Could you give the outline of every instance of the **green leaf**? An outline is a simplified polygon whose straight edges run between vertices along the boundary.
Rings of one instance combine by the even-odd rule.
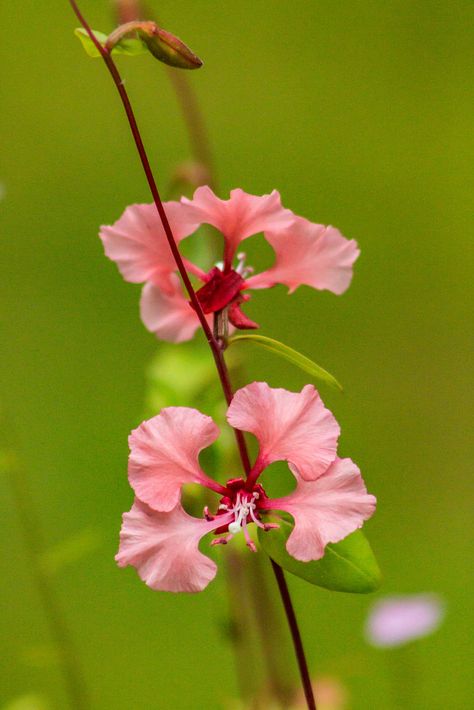
[[[147,54],[149,50],[145,42],[138,38],[122,38],[112,49],[111,54],[122,54],[131,56],[135,56],[143,54]],[[91,57],[96,58],[101,56],[99,51],[84,28],[78,28],[73,31],[81,42],[87,54]],[[108,36],[98,31],[92,30],[101,45],[105,45]]]
[[[266,531],[259,528],[258,535],[261,546],[270,557],[285,570],[315,585],[334,591],[354,593],[369,593],[377,590],[381,583],[381,573],[374,555],[368,541],[359,529],[338,543],[327,545],[324,557],[320,560],[308,562],[301,562],[290,556],[286,549],[286,542],[293,528],[293,524],[282,520],[278,529]]]
[[[336,389],[342,391],[342,387],[335,377],[304,355],[277,340],[264,336],[255,334],[236,335],[229,339],[229,345],[235,342],[242,341],[249,341],[280,356],[311,375],[315,380],[320,381]]]

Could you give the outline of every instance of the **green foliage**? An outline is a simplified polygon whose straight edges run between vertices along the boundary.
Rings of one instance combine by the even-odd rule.
[[[208,403],[214,405],[222,403],[222,397],[212,357],[207,346],[202,346],[196,343],[179,345],[162,343],[147,369],[147,414],[157,414],[161,408],[168,406],[189,406],[199,408]]]
[[[86,528],[67,538],[43,553],[40,560],[44,572],[50,574],[54,574],[61,570],[66,565],[73,563],[95,551],[99,547],[102,542],[100,532],[92,528]]]
[[[117,55],[122,54],[124,55],[135,56],[148,53],[149,50],[145,42],[138,38],[123,38],[112,48],[111,55]],[[84,28],[75,28],[74,33],[81,42],[86,53],[91,57],[96,58],[101,56],[99,51]],[[93,30],[94,34],[100,43],[104,46],[107,39],[107,35],[99,31]]]
[[[317,381],[326,384],[335,389],[342,391],[342,387],[335,377],[318,365],[313,361],[299,352],[275,339],[265,336],[254,334],[246,334],[230,337],[229,344],[240,341],[248,341],[274,353],[279,356],[287,360],[300,369],[308,373]]]
[[[364,594],[377,590],[381,582],[381,573],[371,548],[364,534],[359,529],[338,543],[327,545],[324,557],[320,560],[303,563],[290,556],[286,549],[286,542],[293,529],[293,524],[283,518],[278,529],[268,531],[258,530],[260,544],[267,554],[285,570],[315,585],[334,591]]]

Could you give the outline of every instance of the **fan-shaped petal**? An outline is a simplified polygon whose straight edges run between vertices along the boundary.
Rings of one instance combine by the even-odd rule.
[[[136,567],[140,577],[151,589],[174,592],[201,592],[215,576],[217,569],[216,564],[198,550],[199,541],[204,535],[222,524],[223,516],[216,522],[197,519],[187,514],[179,504],[169,512],[158,512],[136,499],[131,510],[123,515],[123,522],[120,534],[120,547],[115,559],[120,567],[131,565]]]
[[[326,289],[338,295],[343,293],[348,287],[352,278],[352,267],[360,252],[355,240],[348,240],[334,227],[315,224],[303,218],[297,217],[291,226],[283,230],[265,232],[265,237],[272,246],[276,254],[275,264],[269,269],[246,280],[246,287],[251,288],[267,288],[279,283],[287,285],[292,293],[298,286],[305,284],[319,290]]]
[[[210,478],[201,470],[198,459],[200,451],[215,441],[219,433],[219,429],[212,419],[194,409],[186,407],[168,407],[161,410],[160,414],[144,422],[132,432],[129,438],[130,452],[128,470],[129,481],[138,498],[156,510],[161,511],[170,511],[179,502],[182,485],[186,483],[199,483],[221,494],[226,492],[224,488]]]
[[[376,502],[375,496],[368,494],[358,467],[349,459],[341,459],[337,458],[327,471],[314,481],[306,481],[298,476],[297,488],[286,497],[268,500],[265,505],[269,508],[289,512],[294,518],[295,526],[287,542],[287,550],[293,557],[304,562],[319,559],[324,555],[325,545],[338,542],[357,529],[374,513]]]
[[[223,234],[225,241],[225,251],[224,258],[226,265],[230,265],[236,249],[241,241],[252,235],[268,230],[280,229],[290,224],[294,216],[291,211],[282,207],[280,194],[275,190],[269,195],[257,196],[249,194],[240,189],[235,189],[231,191],[229,200],[220,200],[207,185],[196,189],[192,200],[182,197],[182,204],[187,206],[189,220],[213,225]]]
[[[140,303],[140,312],[142,320],[147,329],[155,334],[158,339],[178,343],[192,339],[196,331],[201,326],[196,313],[185,296],[180,281],[176,275],[172,273],[170,281],[173,291],[167,292],[149,282],[143,288]],[[206,318],[211,326],[212,320],[212,313]]]
[[[99,235],[103,243],[106,255],[117,264],[120,272],[126,281],[137,283],[149,281],[169,291],[173,289],[170,283],[170,276],[177,268],[169,246],[156,206],[152,204],[135,204],[127,207],[121,217],[111,226],[102,226]],[[192,220],[188,211],[180,202],[166,202],[164,206],[174,236],[177,242],[192,233],[196,229],[198,222]]]
[[[255,382],[237,391],[228,409],[227,417],[230,424],[237,429],[250,432],[256,436],[260,445],[258,459],[256,465],[260,470],[274,461],[287,460],[295,471],[307,480],[313,480],[325,472],[336,456],[337,444],[340,428],[331,412],[325,408],[318,393],[312,385],[305,386],[301,392],[295,393],[282,389],[274,389],[262,382]]]

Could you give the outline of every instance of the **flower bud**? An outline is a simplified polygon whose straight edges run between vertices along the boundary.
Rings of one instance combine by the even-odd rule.
[[[121,25],[108,36],[106,46],[107,50],[111,51],[116,44],[125,36],[131,33],[136,33],[145,44],[152,55],[159,60],[171,66],[186,69],[196,69],[202,66],[202,62],[179,38],[167,31],[161,28],[154,21],[132,21]]]
[[[150,36],[142,36],[152,54],[161,61],[172,66],[187,69],[196,69],[202,67],[202,61],[177,37],[163,29],[157,27],[157,32]]]

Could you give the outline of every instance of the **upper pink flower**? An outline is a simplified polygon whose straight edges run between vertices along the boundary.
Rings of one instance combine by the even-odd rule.
[[[178,243],[204,223],[212,225],[222,233],[224,241],[223,261],[206,271],[185,259],[186,270],[204,284],[196,291],[203,310],[211,319],[213,313],[228,308],[229,321],[237,328],[258,328],[239,308],[250,297],[244,290],[267,288],[279,283],[287,285],[291,293],[302,284],[340,294],[347,289],[352,277],[352,266],[359,253],[356,242],[344,238],[337,229],[313,223],[282,207],[279,192],[273,191],[270,195],[254,196],[237,189],[231,191],[229,200],[220,200],[208,186],[197,188],[192,200],[183,197],[180,202],[166,202],[164,206],[173,232]],[[101,227],[100,235],[107,256],[116,262],[124,280],[145,283],[141,301],[141,316],[146,327],[164,341],[180,342],[192,338],[199,325],[198,317],[190,305],[176,274],[176,269],[157,210],[153,204],[131,205],[114,225]],[[239,253],[235,264],[236,251],[243,240],[259,232],[263,234],[275,251],[275,264],[269,269],[253,276],[253,268],[245,265],[245,254]]]
[[[120,566],[134,565],[142,578],[152,589],[194,592],[204,589],[216,574],[216,564],[198,550],[201,538],[209,532],[219,535],[211,544],[224,544],[242,530],[248,545],[253,551],[255,547],[247,527],[252,523],[266,530],[279,525],[267,520],[271,511],[286,511],[294,518],[295,526],[287,542],[287,551],[298,560],[307,561],[322,558],[327,543],[339,541],[358,528],[373,514],[376,499],[367,492],[358,468],[350,459],[339,459],[336,454],[339,426],[331,413],[325,408],[314,386],[308,385],[299,393],[270,388],[267,384],[255,382],[237,391],[228,409],[227,418],[231,426],[253,433],[259,442],[259,453],[247,479],[231,478],[223,485],[208,477],[199,464],[199,452],[216,440],[219,430],[210,417],[187,407],[171,407],[163,409],[160,414],[141,424],[130,436],[129,480],[137,498],[130,512],[124,514],[117,561]],[[286,459],[296,479],[296,489],[283,498],[270,499],[258,480],[260,474],[271,462]],[[191,517],[181,506],[181,489],[185,483],[197,483],[217,493],[220,498],[213,514],[206,506],[202,519]]]

